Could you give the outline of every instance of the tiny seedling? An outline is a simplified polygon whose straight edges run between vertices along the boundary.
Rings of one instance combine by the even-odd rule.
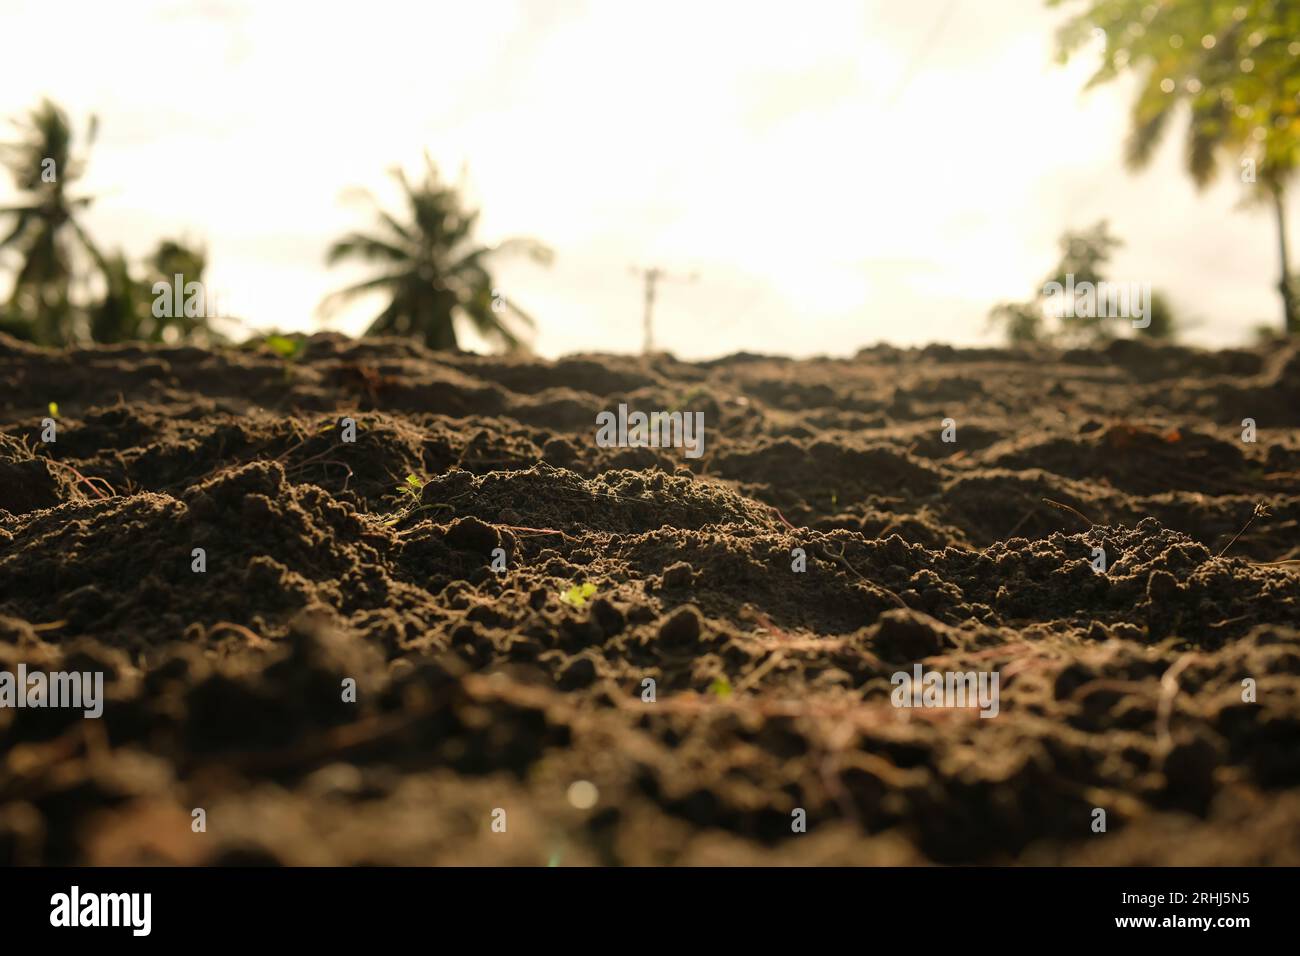
[[[286,382],[292,381],[296,364],[305,346],[305,340],[300,337],[293,337],[277,334],[269,334],[262,341],[262,345],[281,359],[283,363],[283,376]]]
[[[51,417],[56,418],[59,416],[59,408],[57,402],[50,401],[48,405],[48,410]]]
[[[270,334],[263,341],[263,345],[286,361],[293,361],[305,346],[303,341],[276,334]]]
[[[399,494],[409,496],[418,502],[420,500],[422,491],[424,486],[424,482],[414,474],[408,474],[405,479],[403,484],[396,486],[396,489]]]
[[[560,599],[566,603],[576,608],[582,608],[590,598],[596,594],[597,589],[594,584],[587,582],[580,585],[575,584],[560,595]]]
[[[404,518],[427,507],[422,504],[422,494],[425,482],[414,474],[408,474],[405,478],[403,483],[395,486],[401,506],[397,514],[383,523],[386,528],[396,525]]]
[[[319,435],[326,434],[339,428],[341,419],[335,419],[331,420],[327,419],[320,424],[312,434]],[[369,424],[365,419],[358,417],[351,417],[357,432],[363,431]]]
[[[724,699],[728,697],[733,693],[733,689],[728,679],[724,675],[714,679],[708,691],[720,699]]]

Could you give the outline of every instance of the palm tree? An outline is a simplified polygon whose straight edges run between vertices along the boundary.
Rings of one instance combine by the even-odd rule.
[[[84,252],[102,270],[106,266],[103,258],[76,216],[94,200],[88,196],[71,197],[67,188],[85,173],[86,154],[97,133],[97,120],[92,116],[81,155],[73,155],[71,128],[65,113],[47,98],[24,118],[12,122],[21,131],[18,141],[0,144],[0,160],[9,170],[24,201],[17,205],[0,208],[0,215],[14,216],[13,227],[0,242],[0,251],[14,249],[22,258],[7,310],[11,316],[25,316],[29,339],[46,344],[58,344],[84,338],[86,331],[70,296],[74,279],[85,274],[77,261]]]
[[[1210,183],[1224,154],[1231,154],[1243,164],[1243,181],[1261,185],[1252,198],[1272,205],[1276,220],[1280,273],[1279,286],[1287,332],[1300,334],[1300,308],[1289,261],[1285,215],[1286,185],[1300,163],[1300,3],[1284,0],[1086,0],[1088,8],[1069,21],[1060,33],[1060,55],[1066,59],[1097,29],[1105,34],[1106,48],[1101,66],[1089,82],[1088,87],[1110,80],[1126,69],[1139,72],[1140,78],[1125,159],[1136,170],[1148,165],[1176,108],[1185,102],[1189,108],[1186,167],[1198,189]],[[1051,6],[1060,5],[1067,0],[1047,0]]]
[[[519,334],[503,319],[507,314],[530,328],[535,321],[513,301],[496,290],[488,267],[489,260],[502,253],[522,252],[544,265],[552,261],[552,250],[533,239],[511,239],[494,246],[478,245],[473,238],[479,212],[464,209],[458,190],[441,182],[435,165],[425,153],[426,173],[423,182],[413,185],[399,169],[393,170],[408,207],[409,222],[400,220],[375,203],[378,219],[374,233],[353,232],[336,241],[327,252],[327,264],[332,265],[350,258],[382,264],[382,271],[376,276],[331,294],[322,304],[326,308],[357,296],[378,291],[387,294],[389,301],[364,334],[417,336],[433,349],[457,349],[456,319],[467,320],[478,333],[512,351],[522,346]]]
[[[143,315],[148,314],[149,302],[146,287],[132,275],[130,265],[124,253],[119,250],[106,256],[104,266],[105,294],[90,310],[90,335],[93,341],[104,343],[120,342],[137,338]]]
[[[192,281],[203,285],[203,277],[207,264],[207,252],[205,247],[177,240],[166,239],[159,242],[153,252],[146,260],[148,276],[144,284],[150,289],[151,306],[142,337],[154,342],[170,342],[183,341],[202,344],[225,341],[225,337],[210,321],[218,304],[214,296],[205,294],[205,307],[207,314],[188,315],[179,303],[175,303],[170,315],[157,316],[152,308],[153,289],[159,281],[172,286],[175,275],[182,275],[185,285]],[[235,322],[240,321],[223,313],[220,318]]]
[[[212,325],[208,314],[186,315],[182,299],[160,315],[155,307],[155,285],[160,282],[172,289],[176,275],[182,275],[182,288],[190,282],[202,282],[207,261],[205,249],[182,241],[168,239],[159,242],[155,249],[144,261],[145,278],[137,278],[126,256],[120,250],[105,256],[103,267],[105,290],[103,297],[90,309],[90,336],[97,343],[140,341],[173,343],[183,341],[205,345],[225,339]],[[207,299],[205,306],[210,308],[213,302]]]

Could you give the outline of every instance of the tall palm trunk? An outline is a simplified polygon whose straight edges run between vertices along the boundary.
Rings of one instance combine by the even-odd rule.
[[[1285,328],[1288,335],[1300,334],[1300,314],[1290,269],[1286,230],[1285,197],[1282,185],[1274,183],[1271,188],[1278,233],[1278,243],[1281,274],[1278,287],[1283,301]]]

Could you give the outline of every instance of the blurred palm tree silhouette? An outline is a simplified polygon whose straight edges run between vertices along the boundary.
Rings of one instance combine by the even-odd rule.
[[[15,142],[0,144],[0,155],[24,201],[17,205],[0,208],[0,214],[12,217],[12,226],[0,242],[0,251],[14,250],[21,258],[10,297],[0,317],[0,330],[42,345],[63,345],[90,340],[105,343],[139,340],[158,342],[192,341],[206,343],[222,339],[206,315],[188,316],[180,306],[156,316],[153,287],[156,280],[172,285],[175,274],[182,274],[186,282],[202,280],[207,254],[197,247],[173,240],[162,241],[145,263],[149,279],[137,280],[125,254],[119,250],[107,255],[94,243],[76,217],[93,202],[93,197],[69,195],[69,187],[83,176],[99,124],[92,115],[83,148],[74,156],[72,129],[65,112],[48,98],[24,117],[13,121],[20,134]],[[90,288],[96,276],[102,281],[103,295],[95,295]]]
[[[404,223],[374,202],[378,217],[376,232],[353,232],[336,241],[326,254],[329,266],[353,258],[382,265],[380,274],[328,295],[322,305],[326,309],[359,295],[379,291],[388,294],[388,304],[366,329],[365,335],[395,335],[416,337],[433,349],[457,349],[456,319],[466,319],[478,333],[512,351],[523,347],[518,333],[505,320],[506,313],[529,328],[536,322],[513,301],[496,290],[487,265],[490,259],[503,253],[522,252],[543,265],[552,262],[553,252],[535,239],[513,238],[494,246],[477,245],[473,237],[479,212],[464,209],[458,190],[441,182],[434,164],[426,152],[424,181],[413,185],[399,168],[392,171],[404,194],[409,220]]]
[[[6,326],[25,332],[24,337],[43,344],[60,344],[85,338],[88,330],[70,298],[73,281],[89,275],[81,260],[85,254],[103,270],[106,262],[76,217],[92,203],[94,197],[70,195],[67,188],[85,173],[87,151],[97,134],[97,119],[91,118],[82,152],[74,157],[71,127],[63,110],[47,99],[23,118],[12,122],[21,131],[18,141],[0,144],[0,159],[7,168],[24,200],[17,205],[0,208],[0,214],[13,217],[12,229],[0,241],[0,250],[17,250],[22,260],[7,307]]]
[[[207,263],[206,252],[202,247],[171,239],[161,241],[145,262],[145,279],[135,277],[125,256],[120,250],[104,258],[103,271],[106,289],[104,295],[90,310],[90,331],[94,342],[110,343],[134,340],[173,343],[181,341],[204,344],[224,341],[224,337],[211,323],[208,315],[186,315],[182,304],[173,302],[170,310],[155,309],[154,305],[158,298],[154,289],[160,282],[171,289],[176,275],[182,275],[182,287],[190,282],[202,282]]]
[[[1261,186],[1250,198],[1272,204],[1276,222],[1280,269],[1279,288],[1287,333],[1300,333],[1300,301],[1290,269],[1285,220],[1286,184],[1300,166],[1300,1],[1282,0],[1084,0],[1088,7],[1063,26],[1058,40],[1062,60],[1083,46],[1094,31],[1104,34],[1106,43],[1102,64],[1087,85],[1092,87],[1129,70],[1139,74],[1139,90],[1133,106],[1131,132],[1126,148],[1126,160],[1134,170],[1148,165],[1176,108],[1185,102],[1189,109],[1186,168],[1199,189],[1212,179],[1222,154],[1228,153],[1241,161],[1243,182]],[[1055,7],[1075,0],[1047,0]]]

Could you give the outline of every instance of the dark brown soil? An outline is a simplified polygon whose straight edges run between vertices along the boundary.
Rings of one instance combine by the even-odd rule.
[[[745,354],[694,365],[661,357],[578,356],[555,362],[429,353],[408,343],[319,336],[292,362],[261,352],[139,347],[46,353],[0,337],[0,669],[104,670],[107,702],[99,721],[69,710],[0,709],[0,863],[573,864],[839,863],[1300,864],[1300,354],[1293,350],[1207,352],[1122,341],[1103,351],[1041,352],[870,349],[849,360],[796,361]],[[676,449],[596,447],[594,416],[623,402],[636,410],[704,410],[707,445],[697,460]],[[1001,712],[893,707],[890,676],[919,662],[928,670],[998,672]],[[49,402],[58,403],[57,442],[40,441]],[[356,443],[341,442],[342,417],[356,419]],[[1258,442],[1242,441],[1242,419],[1257,421]],[[1268,509],[1220,557],[1260,504]],[[944,418],[956,420],[956,442],[941,441]],[[205,549],[206,572],[191,570],[193,548]],[[192,831],[193,809],[206,811],[207,832]],[[410,474],[424,489],[397,491]]]

